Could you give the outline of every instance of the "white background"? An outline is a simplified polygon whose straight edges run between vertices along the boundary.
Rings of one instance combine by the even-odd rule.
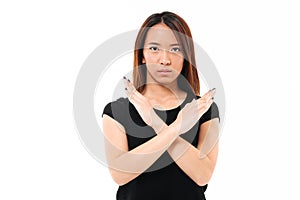
[[[89,54],[99,45],[113,36],[126,31],[139,28],[146,17],[153,13],[168,10],[177,13],[187,21],[192,31],[194,39],[208,54],[214,62],[223,82],[226,95],[226,118],[222,133],[218,163],[206,193],[208,200],[227,199],[233,200],[248,199],[299,199],[299,141],[299,104],[300,98],[298,88],[300,81],[298,77],[300,36],[299,23],[299,7],[296,0],[276,1],[259,0],[251,1],[198,1],[177,3],[173,1],[146,1],[48,1],[0,1],[0,95],[0,159],[0,199],[114,199],[117,187],[110,177],[107,168],[95,160],[84,148],[77,133],[72,113],[74,85],[81,66]]]

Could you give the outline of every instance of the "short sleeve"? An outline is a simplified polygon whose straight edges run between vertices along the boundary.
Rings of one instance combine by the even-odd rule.
[[[126,107],[128,108],[128,102],[126,105],[126,102],[124,98],[121,98],[117,100],[106,104],[106,105],[103,110],[102,114],[102,118],[104,114],[105,114],[109,116],[124,126],[127,124],[128,117],[126,117],[126,114],[128,114],[128,109],[127,110],[126,112]]]
[[[111,102],[107,104],[106,105],[103,110],[102,114],[102,118],[104,114],[105,114],[111,117],[112,118],[114,118],[112,112],[111,106]]]
[[[213,102],[209,109],[203,114],[199,121],[200,121],[200,124],[203,124],[205,122],[215,118],[218,118],[220,122],[219,110],[217,104],[214,102]],[[197,99],[201,97],[197,96]]]

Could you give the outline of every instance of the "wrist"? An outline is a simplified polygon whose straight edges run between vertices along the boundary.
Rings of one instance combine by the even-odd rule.
[[[164,129],[168,127],[162,120],[154,120],[156,121],[152,122],[151,126],[157,134],[158,134],[164,130]]]
[[[176,135],[180,135],[181,134],[180,130],[181,126],[180,122],[179,124],[177,118],[173,123],[168,126],[172,129],[174,129],[172,130],[178,134]]]
[[[181,133],[180,128],[181,130],[181,124],[177,118],[171,125],[170,123],[170,128],[171,126],[174,130],[175,131],[178,133],[179,136]]]

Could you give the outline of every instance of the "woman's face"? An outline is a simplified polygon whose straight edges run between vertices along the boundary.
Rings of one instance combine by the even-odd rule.
[[[183,55],[181,48],[174,34],[170,28],[164,24],[157,24],[149,29],[145,40],[143,52],[144,57],[142,62],[145,63],[147,67],[147,82],[157,82],[161,84],[168,84],[172,83],[176,80],[182,69],[184,60]]]

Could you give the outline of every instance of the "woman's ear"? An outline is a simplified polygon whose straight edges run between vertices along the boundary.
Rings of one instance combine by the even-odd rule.
[[[146,63],[144,57],[142,60],[143,65],[144,64]]]

